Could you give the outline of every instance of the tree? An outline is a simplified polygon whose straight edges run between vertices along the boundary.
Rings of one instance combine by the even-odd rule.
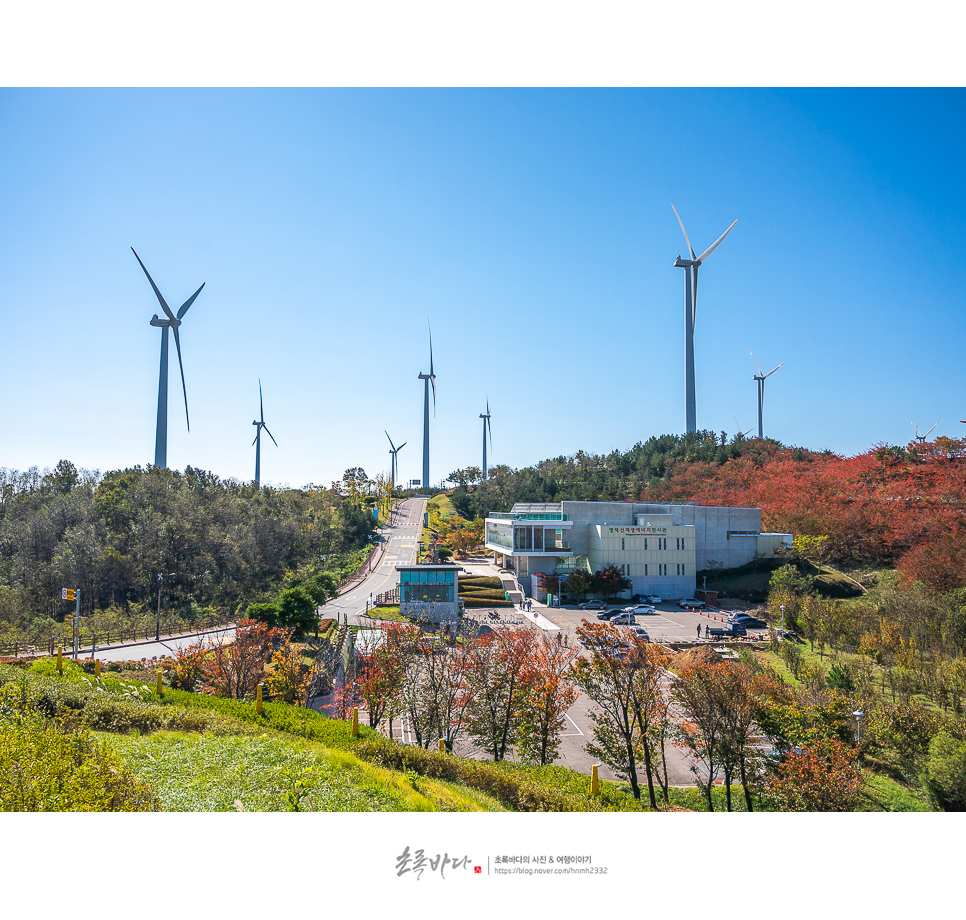
[[[621,661],[621,648],[627,636],[609,623],[592,623],[585,621],[577,630],[577,636],[591,654],[577,659],[572,670],[572,680],[598,705],[600,712],[592,712],[594,741],[585,746],[588,752],[598,757],[619,775],[629,779],[635,799],[640,799],[637,762],[634,671]]]
[[[578,653],[576,647],[566,647],[556,638],[550,638],[545,632],[537,638],[522,675],[522,690],[517,729],[517,748],[522,760],[543,766],[552,763],[556,757],[567,712],[576,700],[578,693],[569,678],[569,672]]]
[[[594,588],[594,578],[589,572],[579,569],[572,572],[567,576],[566,587],[569,595],[574,598],[583,598]]]
[[[606,597],[615,597],[626,591],[630,590],[632,586],[630,579],[623,575],[615,564],[610,564],[594,575],[594,590],[598,591]]]
[[[472,697],[467,714],[467,731],[471,738],[496,761],[503,761],[512,745],[519,719],[519,706],[525,689],[523,676],[529,666],[534,644],[534,633],[528,628],[496,627],[489,633],[477,638],[468,651],[466,673],[467,685]]]
[[[258,684],[262,681],[266,664],[272,655],[273,647],[276,643],[287,643],[288,635],[283,631],[254,620],[244,619],[237,624],[235,640],[226,644],[204,649],[202,680],[207,690],[215,695],[236,699],[242,699],[253,694]]]
[[[635,642],[622,663],[633,671],[632,700],[633,715],[637,724],[639,743],[644,759],[650,804],[653,809],[657,805],[654,784],[657,761],[662,764],[666,777],[666,762],[664,756],[664,738],[667,726],[668,700],[662,687],[670,656],[661,647],[642,642]],[[667,798],[666,781],[664,785],[665,801]]]
[[[273,699],[298,706],[305,706],[308,687],[311,679],[311,669],[303,659],[303,653],[301,647],[286,642],[273,653],[270,663],[271,672],[265,682],[266,687]]]
[[[728,795],[728,808],[730,812],[730,794],[729,769],[732,765],[726,743],[726,727],[723,694],[720,677],[723,668],[728,666],[722,662],[701,663],[681,670],[672,686],[672,694],[684,711],[685,720],[681,725],[681,737],[683,742],[704,765],[707,775],[707,782],[698,784],[704,789],[709,811],[714,811],[711,791],[715,775],[719,767],[725,767],[725,784]],[[697,776],[697,766],[694,771]]]
[[[823,812],[846,812],[853,811],[864,786],[855,749],[834,738],[817,738],[810,743],[786,753],[780,762],[764,794],[775,806],[784,811]]]
[[[945,811],[966,811],[966,741],[960,738],[955,738],[946,730],[938,732],[930,743],[928,755],[922,775],[923,785],[934,804]]]

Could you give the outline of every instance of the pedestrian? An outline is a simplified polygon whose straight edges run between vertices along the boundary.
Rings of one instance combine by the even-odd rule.
[[[708,638],[709,636],[709,628],[708,624],[705,624],[705,637]]]
[[[700,638],[701,630],[701,624],[698,624],[697,627],[697,637]]]

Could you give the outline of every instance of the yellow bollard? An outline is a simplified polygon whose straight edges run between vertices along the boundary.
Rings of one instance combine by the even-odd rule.
[[[594,764],[592,771],[592,782],[591,789],[592,795],[599,795],[598,764]]]
[[[163,671],[160,669],[158,669],[157,674],[157,679],[156,688],[158,696],[162,695],[162,681]]]
[[[352,730],[352,737],[358,737],[359,733],[358,707],[353,707]]]
[[[101,662],[98,658],[95,662],[95,677],[99,679],[101,671]]]
[[[438,749],[442,754],[446,750],[445,746],[445,742],[443,738],[440,738],[438,744]]]
[[[256,703],[256,710],[258,714],[263,714],[263,684],[259,683],[257,688]]]
[[[62,675],[63,671],[62,648],[58,646],[57,653],[57,663],[56,667],[59,675]]]

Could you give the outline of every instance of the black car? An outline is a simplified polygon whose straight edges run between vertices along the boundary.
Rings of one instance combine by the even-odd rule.
[[[623,609],[611,609],[613,610],[604,611],[597,614],[597,620],[609,621],[625,612]]]
[[[754,617],[744,614],[736,614],[731,617],[732,622],[737,623],[747,628],[767,628],[767,623],[764,621]]]

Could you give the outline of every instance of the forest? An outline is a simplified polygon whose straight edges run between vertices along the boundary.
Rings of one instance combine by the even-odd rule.
[[[52,471],[0,469],[0,644],[45,640],[75,608],[61,598],[62,587],[81,589],[81,616],[100,621],[132,620],[155,607],[159,574],[163,574],[163,609],[193,620],[232,618],[240,607],[272,597],[287,573],[323,568],[332,573],[367,545],[373,530],[373,516],[334,488],[281,489],[219,478],[211,473],[189,467],[183,472],[151,466],[99,473],[79,470],[63,459]]]

